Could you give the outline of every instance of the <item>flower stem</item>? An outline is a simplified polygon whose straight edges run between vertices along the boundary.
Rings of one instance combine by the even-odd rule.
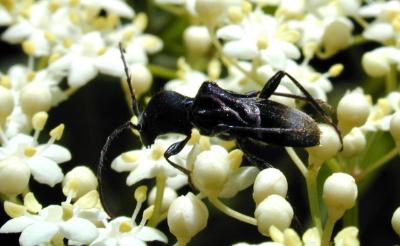
[[[328,216],[328,219],[325,225],[322,236],[321,243],[322,246],[329,246],[330,244],[330,240],[334,227],[336,220],[331,217],[333,216]]]
[[[305,178],[307,174],[307,169],[305,165],[301,159],[299,157],[295,151],[292,147],[285,147],[286,151],[296,166],[300,171]]]
[[[378,160],[372,164],[368,166],[360,176],[357,181],[360,181],[374,171],[378,169],[395,157],[398,155],[398,149],[395,147]]]
[[[392,64],[391,66],[390,64],[390,70],[388,74],[386,76],[386,92],[388,93],[396,90],[397,80],[397,72],[396,65]]]
[[[354,226],[358,227],[358,203],[356,203],[354,207],[346,211],[346,212],[343,217],[343,227]]]
[[[317,180],[318,172],[319,171],[314,168],[309,168],[307,172],[305,177],[306,179],[307,190],[310,209],[311,216],[314,226],[320,231],[322,231],[322,225],[320,217],[320,212],[318,196],[317,187]]]
[[[156,227],[159,222],[160,222],[158,218],[161,216],[161,210],[162,202],[164,194],[165,187],[166,183],[166,176],[162,175],[157,175],[156,178],[156,196],[155,200],[153,216],[150,218],[149,222],[149,226]]]
[[[166,68],[156,64],[148,64],[147,66],[151,73],[156,76],[168,79],[173,79],[177,77],[176,75],[176,71],[168,68]]]
[[[210,197],[208,198],[211,203],[212,204],[222,212],[231,217],[243,222],[253,225],[257,226],[257,222],[255,218],[245,215],[230,208],[219,200],[218,198],[212,198]]]

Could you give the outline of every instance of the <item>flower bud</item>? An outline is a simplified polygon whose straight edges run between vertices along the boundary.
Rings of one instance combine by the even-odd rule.
[[[353,29],[353,25],[348,19],[344,18],[338,18],[333,21],[329,23],[325,30],[324,34],[322,38],[322,42],[325,49],[328,54],[333,54],[340,50],[344,49],[349,46],[351,39],[351,33]]]
[[[164,190],[161,207],[161,212],[163,212],[167,211],[170,206],[175,199],[177,198],[177,194],[175,190],[167,186],[166,186]],[[155,203],[156,196],[156,192],[157,190],[155,186],[149,193],[148,204],[151,205]]]
[[[358,239],[358,228],[353,226],[343,228],[336,236],[335,235],[334,242],[336,246],[345,245],[350,245],[359,246],[360,244],[359,240]]]
[[[337,219],[341,217],[346,210],[352,208],[355,204],[357,197],[358,191],[357,186],[354,179],[351,175],[344,173],[338,173],[333,174],[327,178],[324,184],[323,189],[323,199],[325,203],[328,208],[329,215]]]
[[[269,237],[269,230],[272,225],[276,227],[281,231],[289,227],[291,223],[294,213],[292,208],[290,204],[282,197],[278,195],[272,194],[262,201],[257,207],[255,211],[255,217],[257,221],[258,230],[262,234]]]
[[[267,197],[273,194],[280,195],[278,196],[286,197],[288,188],[288,184],[286,178],[283,173],[279,170],[275,168],[268,168],[261,171],[257,176],[254,183],[253,194],[253,198],[257,206],[261,202]]]
[[[386,47],[381,47],[365,53],[362,58],[362,64],[364,69],[369,76],[374,77],[380,77],[386,75],[390,70],[390,65],[393,64],[399,63],[398,58],[400,54],[400,50],[398,48],[385,46]]]
[[[205,26],[189,26],[184,32],[184,41],[186,46],[189,50],[191,53],[199,55],[203,54],[208,51],[211,46],[211,38],[207,29]]]
[[[225,150],[221,149],[221,151],[206,150],[202,152],[197,156],[193,166],[192,175],[192,179],[193,183],[201,192],[207,196],[213,197],[217,196],[222,190],[227,180],[228,180],[231,169],[226,157],[227,157]]]
[[[332,126],[325,124],[319,124],[320,134],[320,146],[311,147],[306,149],[309,154],[309,164],[319,166],[325,161],[333,157],[338,152],[341,147],[340,139],[337,133]]]
[[[344,134],[348,133],[353,127],[358,127],[364,124],[368,118],[371,106],[370,102],[364,94],[362,89],[356,89],[351,92],[347,92],[345,96],[341,99],[337,107],[337,111],[338,123],[340,128]]]
[[[356,156],[358,155],[365,149],[366,145],[366,139],[363,133],[360,129],[361,128],[353,128],[350,133],[347,134],[343,139],[343,151],[339,153],[343,156],[347,158]]]
[[[206,206],[201,200],[191,193],[188,193],[187,195],[179,197],[173,201],[168,211],[167,221],[171,233],[176,237],[178,241],[184,245],[190,241],[192,237],[205,228],[208,218],[208,211]]]
[[[32,82],[27,85],[22,89],[20,97],[20,102],[23,112],[28,115],[32,115],[40,111],[48,111],[51,106],[51,99],[52,99],[50,91],[48,87],[42,84]]]
[[[198,17],[204,22],[208,24],[210,24],[214,23],[215,19],[218,18],[225,9],[225,0],[221,0],[217,1],[213,0],[197,0],[195,4],[195,10],[197,14]]]
[[[0,86],[0,125],[4,122],[6,117],[12,112],[14,105],[13,95],[12,94],[10,90],[2,86]]]
[[[132,71],[132,85],[134,89],[137,96],[139,96],[148,91],[152,84],[153,79],[152,75],[146,66],[142,64],[136,63],[131,66],[130,67],[130,71]]]
[[[71,191],[73,192],[72,198],[78,198],[84,195],[88,192],[92,190],[96,190],[98,184],[97,179],[92,170],[85,166],[77,166],[67,173],[62,183],[64,195],[68,196]],[[76,184],[72,185],[71,181],[72,182],[76,182]]]
[[[391,221],[392,227],[396,233],[400,236],[400,207],[398,207],[393,214]]]
[[[25,162],[21,159],[13,156],[0,161],[0,193],[8,195],[17,195],[21,193],[25,190],[28,185],[31,173],[29,168]]]
[[[396,142],[400,142],[400,112],[396,112],[392,117],[390,123],[390,132]]]

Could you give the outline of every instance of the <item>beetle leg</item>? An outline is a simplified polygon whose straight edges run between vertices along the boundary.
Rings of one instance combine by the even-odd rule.
[[[179,153],[184,147],[190,139],[191,137],[190,133],[189,135],[187,135],[185,139],[179,142],[177,142],[168,147],[169,148],[165,151],[164,156],[168,163],[172,165],[172,166],[185,174],[189,177],[190,177],[190,171],[187,169],[171,161],[169,158],[170,157]]]
[[[264,87],[261,91],[259,95],[260,98],[268,99],[275,91],[282,80],[283,77],[286,76],[293,82],[304,95],[305,97],[317,112],[317,113],[321,115],[325,122],[333,127],[339,136],[343,149],[343,142],[342,138],[341,133],[336,124],[334,124],[331,118],[325,111],[323,108],[299,82],[292,76],[286,72],[284,71],[278,71],[274,76],[269,79]]]
[[[239,147],[243,152],[245,157],[250,163],[254,163],[255,165],[261,169],[263,169],[272,167],[274,167],[265,160],[251,153],[247,147],[246,141],[249,141],[253,144],[251,145],[255,144],[255,141],[251,141],[250,139],[241,138],[237,138],[237,143]]]

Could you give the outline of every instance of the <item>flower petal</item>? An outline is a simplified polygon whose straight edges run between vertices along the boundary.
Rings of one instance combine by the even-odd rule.
[[[234,40],[241,39],[244,35],[243,29],[238,25],[228,25],[221,28],[217,31],[217,37],[222,39],[229,40]]]
[[[60,232],[67,238],[71,240],[87,244],[91,243],[94,239],[96,239],[98,235],[98,231],[95,225],[87,220],[86,219],[78,218],[72,218],[67,221],[60,224]]]
[[[137,231],[135,236],[140,239],[144,241],[160,241],[166,243],[168,242],[168,239],[164,233],[163,233],[159,230],[151,227],[145,226],[144,226]]]
[[[1,37],[2,39],[3,40],[12,44],[16,44],[21,42],[26,38],[33,32],[33,28],[31,24],[26,21],[19,23],[10,27],[3,33]]]
[[[120,51],[116,48],[111,47],[113,48],[106,49],[108,50],[102,55],[96,58],[95,59],[95,65],[99,71],[105,74],[112,75],[110,76],[122,77],[124,74],[123,66],[122,62],[120,58]]]
[[[62,163],[71,160],[71,155],[70,151],[66,148],[62,146],[55,144],[49,145],[51,146],[46,147],[43,144],[42,146],[38,146],[38,152],[40,152],[40,155],[44,157],[52,160],[58,163]],[[43,147],[45,147],[45,149],[42,151]]]
[[[68,84],[72,87],[79,87],[84,85],[91,80],[97,75],[97,69],[94,65],[94,61],[92,59],[84,57],[78,57],[75,59],[73,59],[68,76]]]
[[[21,217],[14,218],[6,222],[0,229],[0,233],[17,233],[22,231],[28,226],[35,222],[33,219],[27,216],[19,216]]]
[[[118,242],[118,245],[121,246],[128,246],[133,245],[142,246],[146,246],[146,243],[136,238],[132,235],[126,235],[128,236],[121,237]]]
[[[52,187],[56,184],[61,182],[64,176],[61,169],[57,164],[57,163],[49,159],[39,156],[35,157],[33,157],[29,159],[27,163],[31,169],[32,174],[35,180],[39,182],[40,183],[46,184]]]
[[[25,229],[23,231],[19,239],[20,244],[24,246],[32,246],[44,243],[49,242],[58,231],[59,228],[57,224],[53,223],[45,222],[38,222],[33,224],[32,224]]]
[[[223,46],[223,50],[224,54],[229,55],[227,56],[234,57],[240,59],[251,59],[256,56],[258,52],[257,51],[256,47],[249,42],[243,41],[244,40],[240,40],[236,41],[231,41],[227,43]]]

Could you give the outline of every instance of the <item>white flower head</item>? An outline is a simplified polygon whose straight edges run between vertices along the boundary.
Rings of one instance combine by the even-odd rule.
[[[169,179],[177,178],[177,176],[185,176],[181,172],[170,165],[164,157],[165,150],[172,144],[180,140],[174,135],[169,135],[169,137],[165,139],[159,138],[155,142],[149,149],[145,148],[139,150],[135,150],[124,153],[116,158],[112,163],[112,168],[118,172],[129,171],[130,173],[127,178],[126,183],[130,186],[144,179],[154,178],[158,175],[162,175],[167,177],[167,183]],[[190,146],[185,146],[185,148],[177,155],[170,157],[171,161],[185,168],[186,164],[185,162],[187,154],[190,150]],[[172,188],[178,188],[188,183],[185,177],[184,179],[180,179],[174,184],[177,186],[171,186]]]
[[[38,144],[38,137],[47,118],[43,118],[44,123],[40,124],[36,122],[33,124],[36,129],[33,137],[25,134],[19,134],[9,139],[3,139],[4,144],[0,149],[0,161],[12,157],[16,157],[23,164],[29,166],[31,174],[35,180],[53,187],[57,183],[61,182],[64,176],[61,169],[58,164],[71,160],[71,155],[68,149],[54,143],[55,141],[60,139],[64,129],[64,125],[62,124],[52,130],[50,133],[51,139],[45,144]],[[38,118],[33,117],[34,122]]]
[[[98,230],[95,224],[107,218],[104,212],[94,208],[98,201],[98,194],[95,192],[83,197],[73,205],[69,203],[64,203],[61,205],[51,205],[42,209],[40,205],[33,212],[26,212],[20,216],[11,219],[0,228],[0,233],[15,233],[22,232],[19,241],[21,245],[34,245],[51,242],[52,240],[56,240],[57,235],[61,236],[61,239],[65,237],[76,244],[90,244],[98,235]],[[33,204],[38,204],[37,201],[31,201],[26,204],[28,211],[33,209]],[[83,200],[90,201],[90,204],[82,202]],[[85,204],[87,206],[83,208],[79,207]],[[89,196],[93,198],[88,199]],[[92,195],[96,193],[97,195]]]

